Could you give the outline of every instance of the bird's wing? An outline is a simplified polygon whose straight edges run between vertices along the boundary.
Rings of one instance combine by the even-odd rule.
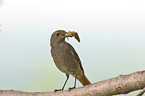
[[[84,69],[83,69],[81,61],[77,53],[73,47],[68,43],[67,42],[68,46],[69,44],[70,52],[75,59],[78,63],[79,64],[81,69],[83,72],[84,74]]]

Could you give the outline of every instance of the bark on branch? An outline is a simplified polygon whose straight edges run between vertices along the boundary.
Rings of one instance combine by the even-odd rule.
[[[103,81],[97,82],[93,84],[78,88],[74,89],[70,91],[66,90],[57,92],[23,92],[11,90],[0,90],[0,96],[75,96],[73,95],[78,96],[108,96],[120,94],[126,94],[133,91],[138,90],[145,88],[145,70],[143,71],[139,71],[131,74],[125,75],[121,75],[117,77],[109,79]]]

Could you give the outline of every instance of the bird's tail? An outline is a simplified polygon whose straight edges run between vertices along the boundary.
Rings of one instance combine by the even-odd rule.
[[[91,84],[91,83],[85,75],[84,73],[81,77],[82,78],[77,78],[82,84],[83,86]]]

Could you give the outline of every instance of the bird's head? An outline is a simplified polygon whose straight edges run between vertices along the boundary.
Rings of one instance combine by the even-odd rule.
[[[68,33],[63,30],[58,30],[56,31],[52,34],[50,41],[51,45],[51,47],[52,47],[59,44],[60,43],[65,41],[65,34]]]

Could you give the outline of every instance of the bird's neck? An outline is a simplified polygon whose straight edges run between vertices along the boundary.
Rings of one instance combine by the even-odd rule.
[[[61,46],[63,46],[67,43],[64,41],[58,41],[60,42],[56,42],[51,45],[52,48],[57,48]]]

